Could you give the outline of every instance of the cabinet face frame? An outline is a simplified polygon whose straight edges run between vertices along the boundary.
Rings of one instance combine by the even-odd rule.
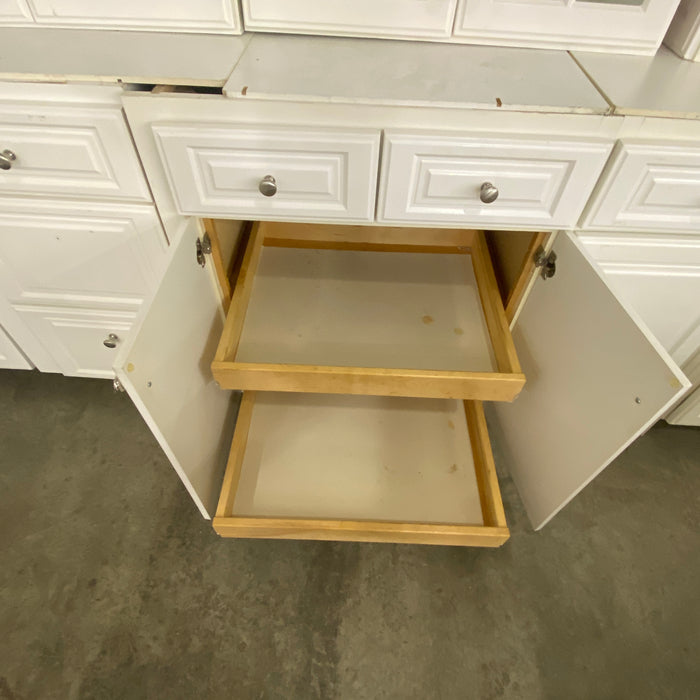
[[[486,44],[653,55],[660,44],[675,12],[679,0],[644,0],[641,6],[573,0],[558,0],[554,2],[543,2],[539,0],[527,0],[523,2],[513,2],[509,0],[460,0],[455,23],[455,36]]]
[[[231,302],[226,324],[212,367],[213,375],[223,388],[242,390],[260,390],[474,399],[510,401],[517,396],[525,382],[512,341],[485,240],[482,232],[453,230],[315,226],[259,223],[253,227]],[[238,362],[236,356],[263,246],[322,249],[401,252],[444,253],[470,255],[497,368],[496,372],[480,372],[266,363]]]
[[[256,392],[244,392],[241,402],[218,506],[213,522],[214,530],[223,537],[231,537],[408,543],[495,547],[502,545],[509,537],[481,402],[463,402],[473,455],[483,521],[484,525],[471,525],[308,518],[244,517],[235,514],[234,507],[255,400]]]

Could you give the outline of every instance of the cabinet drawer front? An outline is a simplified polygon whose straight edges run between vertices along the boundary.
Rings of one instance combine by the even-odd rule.
[[[380,2],[373,0],[356,0],[350,3],[345,0],[242,0],[244,20],[247,29],[280,32],[388,37],[450,37],[451,29],[457,0],[384,0]]]
[[[426,229],[397,229],[343,226],[274,224],[266,222],[253,227],[212,369],[219,386],[231,389],[473,399],[513,401],[524,384],[483,235],[479,232]]]
[[[379,220],[390,222],[446,222],[482,226],[496,225],[520,229],[569,227],[575,224],[611,149],[611,143],[541,140],[522,138],[505,139],[411,134],[389,131],[385,136],[380,194]],[[489,184],[497,189],[497,198],[490,203],[482,202],[481,187]]]
[[[66,376],[109,378],[115,376],[112,368],[116,355],[117,349],[126,339],[135,319],[135,313],[125,312],[109,312],[14,305],[14,309],[39,340],[55,362],[59,370]],[[43,371],[55,371],[54,367],[45,368],[38,364],[38,368]],[[105,346],[104,341],[115,344],[115,348]],[[109,339],[110,334],[117,337]]]
[[[182,31],[221,31],[233,33],[240,33],[240,22],[234,0],[198,0],[194,2],[187,0],[149,0],[145,2],[138,0],[113,0],[94,3],[87,0],[30,0],[38,23],[65,26],[98,26],[102,28],[155,29],[166,29]]]
[[[11,302],[29,304],[62,304],[90,306],[107,305],[112,307],[137,308],[154,289],[165,258],[166,242],[155,209],[148,205],[117,205],[69,203],[2,198],[0,204],[3,214],[0,225],[0,288]]]
[[[680,231],[697,232],[700,225],[700,149],[695,145],[663,146],[645,143],[623,142],[618,145],[584,220],[584,228],[621,230]]]
[[[121,109],[113,107],[85,106],[73,107],[34,103],[8,103],[0,103],[0,152],[8,150],[16,156],[8,170],[0,170],[0,187],[4,194],[63,195],[85,198],[94,197],[122,200],[150,201],[150,195],[135,152]]]
[[[380,133],[372,130],[325,130],[301,131],[297,129],[227,126],[155,124],[153,128],[173,194],[181,213],[186,214],[275,219],[368,221],[373,219]],[[263,178],[274,179],[272,196],[264,196],[260,190]]]
[[[221,536],[447,544],[474,546],[499,546],[509,538],[481,403],[452,401],[292,394],[245,393],[242,399],[214,526]]]

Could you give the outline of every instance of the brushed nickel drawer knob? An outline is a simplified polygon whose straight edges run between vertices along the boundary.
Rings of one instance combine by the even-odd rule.
[[[12,166],[12,163],[16,160],[16,156],[14,152],[8,149],[4,149],[0,155],[0,168],[4,170],[10,170]]]
[[[258,188],[261,193],[262,194],[267,197],[273,197],[277,192],[277,186],[275,178],[271,175],[266,175],[260,182]]]
[[[489,182],[486,182],[481,185],[480,192],[480,199],[483,203],[488,204],[493,203],[498,198],[499,194],[499,189]]]
[[[118,336],[111,332],[103,342],[104,346],[110,349],[116,348],[120,340]]]

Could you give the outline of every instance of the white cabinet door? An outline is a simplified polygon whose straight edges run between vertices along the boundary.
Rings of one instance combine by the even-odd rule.
[[[439,133],[415,133],[389,130],[385,132],[378,214],[378,220],[385,222],[453,223],[468,226],[494,226],[519,229],[572,227],[576,223],[612,148],[612,142],[529,137],[522,135],[509,138]],[[493,198],[483,196],[485,187],[491,188]]]
[[[616,294],[634,309],[657,339],[680,367],[700,349],[700,237],[685,235],[587,233],[578,235],[587,251],[605,274]]]
[[[680,56],[689,60],[700,61],[700,0],[681,0],[680,4],[667,33],[664,43]]]
[[[30,23],[34,21],[30,10],[25,0],[0,0],[0,24],[4,24],[9,23],[13,24],[22,23]]]
[[[2,327],[0,325],[0,369],[31,369],[32,366]]]
[[[379,151],[380,131],[367,129],[317,129],[206,123],[176,124],[154,124],[152,128],[175,200],[181,213],[232,218],[314,221],[319,220],[369,221],[373,219]]]
[[[350,2],[346,0],[242,0],[242,6],[246,30],[330,35],[367,36],[386,38],[447,38],[451,35],[456,0],[354,0]]]
[[[93,1],[89,0],[28,0],[38,23],[56,26],[91,26],[103,29],[154,29],[195,32],[213,32],[240,33],[241,29],[237,0],[108,0]]]
[[[620,53],[653,54],[659,46],[680,0],[460,0],[455,25],[455,35],[480,43],[537,47],[607,51]]]
[[[213,379],[210,367],[225,319],[210,259],[202,269],[196,259],[196,243],[199,233],[197,222],[191,218],[177,238],[178,244],[171,247],[168,267],[153,301],[141,317],[138,329],[123,347],[116,359],[115,372],[159,442],[204,517],[209,518],[214,513],[221,485],[235,420],[235,412],[238,402],[231,392],[220,389]]]
[[[601,274],[572,234],[559,234],[553,248],[557,255],[557,274],[548,281],[537,280],[512,333],[527,382],[517,401],[512,404],[492,404],[496,415],[494,441],[498,441],[534,527],[541,528],[624,449],[624,448],[665,413],[691,384],[655,339],[613,295]]]
[[[700,226],[700,147],[692,143],[674,145],[650,142],[627,140],[617,145],[593,197],[582,222],[583,229],[643,231],[686,231],[697,234]]]
[[[5,194],[74,196],[83,199],[90,197],[108,199],[147,201],[151,199],[122,111],[119,107],[86,104],[67,106],[56,103],[6,100],[0,102],[0,153],[8,149],[14,156],[9,168],[0,170],[0,190]]]
[[[155,208],[150,205],[105,204],[7,198],[0,199],[0,291],[13,303],[118,308],[137,310],[143,301],[155,288],[165,256],[166,242]]]

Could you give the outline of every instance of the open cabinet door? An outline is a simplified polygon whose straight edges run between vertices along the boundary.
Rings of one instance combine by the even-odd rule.
[[[649,331],[613,296],[604,279],[572,234],[560,233],[554,243],[557,271],[552,279],[536,282],[519,316],[513,335],[520,362],[527,379],[524,389],[514,404],[494,404],[496,436],[535,530],[541,528],[626,447],[657,420],[687,389],[690,383]]]
[[[197,261],[196,244],[200,234],[197,219],[190,219],[177,237],[178,243],[171,250],[167,269],[156,294],[141,320],[140,326],[121,350],[114,367],[117,377],[135,404],[166,454],[204,517],[210,518],[215,510],[232,435],[238,396],[220,389],[212,377],[210,365],[223,328],[224,316],[220,293],[216,286],[214,266],[209,258],[203,268]]]

